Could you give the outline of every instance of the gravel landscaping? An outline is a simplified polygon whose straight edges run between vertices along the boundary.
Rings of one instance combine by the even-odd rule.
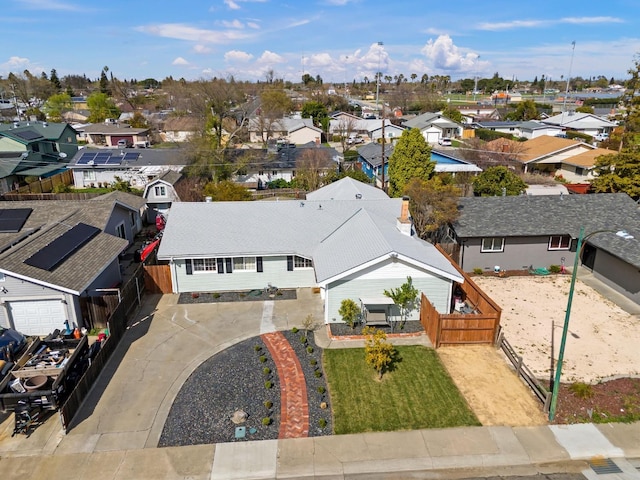
[[[159,441],[159,447],[205,444],[239,441],[277,439],[279,434],[281,401],[278,374],[270,353],[258,336],[232,346],[213,356],[197,368],[183,385],[172,406]],[[305,345],[299,338],[305,334],[303,330],[296,333],[289,331],[283,333],[296,353],[305,376],[309,407],[310,437],[332,434],[331,414],[326,383],[322,366],[322,349],[316,346],[311,333]],[[236,425],[231,419],[237,410],[243,410],[247,415],[246,422]],[[236,426],[246,426],[246,437],[239,439],[235,438]],[[262,422],[265,417],[271,418],[272,424],[265,426]],[[272,381],[272,389],[265,388],[265,381]],[[265,401],[273,402],[270,410],[265,407]],[[320,408],[323,401],[327,403],[327,409]],[[327,423],[320,429],[321,418]],[[265,376],[264,367],[272,371]],[[325,390],[322,395],[318,390],[319,386]],[[312,365],[311,359],[316,360],[316,365]],[[321,373],[316,377],[315,370]],[[267,359],[263,364],[261,357]]]
[[[395,326],[393,333],[392,331],[390,326],[383,326],[375,325],[376,329],[382,330],[387,334],[394,333],[395,334],[424,332],[424,329],[420,321],[406,321],[403,327]],[[330,323],[331,334],[335,336],[361,335],[362,333],[363,325],[357,325],[353,329],[348,325],[344,323]]]
[[[214,292],[203,292],[183,293],[179,294],[178,304],[194,304],[207,303],[230,302],[253,301],[278,300],[295,300],[297,297],[295,289],[276,289],[274,294],[267,292],[266,289],[254,289],[256,290],[242,291]]]

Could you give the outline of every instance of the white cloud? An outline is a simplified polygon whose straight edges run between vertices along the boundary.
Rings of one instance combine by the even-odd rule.
[[[292,22],[284,27],[285,28],[294,28],[300,26],[306,25],[306,24],[310,23],[310,20],[308,19],[305,19],[301,20]]]
[[[193,47],[193,51],[196,53],[201,54],[207,54],[212,52],[212,49],[209,47],[204,45],[198,44]]]
[[[136,30],[152,35],[166,38],[219,44],[223,44],[245,39],[250,38],[253,34],[244,33],[238,30],[229,30],[223,31],[209,30],[192,27],[184,24],[157,24],[147,26],[137,27]]]
[[[191,64],[188,61],[181,57],[177,57],[177,58],[173,60],[172,65],[175,65],[186,66]]]
[[[351,2],[351,0],[326,0],[326,3],[330,5],[339,6],[344,6]]]
[[[31,9],[44,10],[67,11],[73,11],[77,12],[86,10],[83,7],[69,3],[66,3],[53,0],[19,0],[19,2],[27,8]]]
[[[226,27],[229,28],[241,29],[244,28],[244,24],[238,20],[236,19],[230,22],[228,21],[222,21],[221,24]]]
[[[507,22],[493,22],[495,23],[488,22],[479,24],[477,28],[480,30],[496,31],[501,30],[505,30],[519,28],[530,28],[542,26],[552,23],[539,20],[515,20]]]
[[[228,7],[228,8],[233,10],[237,10],[241,8],[237,3],[232,0],[224,0],[224,2]]]
[[[471,52],[464,53],[456,46],[448,35],[441,35],[436,40],[430,39],[421,51],[436,69],[455,71],[468,71],[476,68],[476,63],[479,57],[478,54]]]
[[[561,23],[580,24],[607,23],[623,23],[625,21],[619,18],[604,16],[599,17],[567,17],[560,20]]]
[[[305,65],[316,67],[325,67],[333,65],[334,61],[331,56],[327,53],[319,53],[321,54],[316,54],[309,56],[307,62],[307,58],[305,58]]]
[[[225,53],[224,56],[225,61],[232,62],[246,62],[250,61],[253,57],[253,55],[246,52],[236,50],[232,50]]]
[[[260,29],[260,25],[258,23],[254,22],[248,22],[247,25],[249,28],[256,29]]]
[[[3,64],[3,66],[12,67],[22,67],[30,64],[29,58],[25,58],[16,56],[11,56],[7,62]]]
[[[285,63],[287,61],[283,57],[271,51],[265,50],[257,61],[258,63],[265,64],[281,63]]]
[[[263,3],[267,1],[268,0],[224,0],[224,4],[230,9],[234,10],[238,10],[242,8],[240,4],[241,3]]]

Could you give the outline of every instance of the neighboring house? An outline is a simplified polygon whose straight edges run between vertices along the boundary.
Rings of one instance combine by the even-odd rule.
[[[173,202],[181,201],[175,189],[175,185],[182,177],[181,173],[168,170],[148,183],[145,188],[143,195],[147,206],[147,215],[146,219],[148,223],[154,223],[158,214],[168,217],[167,216]]]
[[[0,325],[14,328],[28,335],[46,335],[56,329],[63,329],[67,320],[70,326],[89,326],[85,322],[89,315],[87,308],[87,297],[103,295],[103,290],[115,287],[121,282],[120,255],[133,241],[141,226],[139,211],[133,196],[121,192],[115,193],[80,203],[75,201],[26,201],[6,203],[5,208],[0,209]]]
[[[343,161],[343,156],[334,149],[323,145],[319,145],[314,142],[299,146],[284,144],[272,150],[258,149],[237,149],[226,152],[228,161],[242,166],[234,177],[234,181],[250,189],[264,189],[269,182],[281,179],[289,182],[295,178],[297,169],[301,166],[299,162],[307,161],[326,171],[337,169],[339,164]]]
[[[386,141],[392,142],[397,140],[402,134],[405,128],[392,124],[388,118],[383,120],[377,120],[369,124],[369,128],[367,132],[367,136],[371,141],[376,142],[382,138],[383,134],[382,124],[384,121],[384,137]]]
[[[69,125],[65,123],[31,122],[15,122],[7,124],[0,124],[0,193],[4,193],[13,189],[16,183],[22,181],[29,176],[45,178],[65,170],[68,163],[78,150],[75,130]]]
[[[437,144],[439,139],[444,138],[453,138],[462,136],[462,126],[446,117],[440,113],[431,113],[427,112],[404,122],[402,127],[409,128],[418,128],[421,132],[428,143],[433,144]]]
[[[596,147],[578,140],[547,136],[546,135],[522,142],[516,142],[506,139],[496,139],[487,144],[492,151],[501,152],[505,160],[513,160],[518,162],[526,173],[536,171],[553,175],[563,173],[564,169],[569,172],[576,169],[570,167],[572,159],[579,155],[594,151]],[[599,153],[595,156],[603,155]]]
[[[306,144],[310,142],[320,142],[322,134],[322,130],[314,126],[312,118],[282,118],[272,122],[270,126],[271,133],[269,139],[285,139],[294,144]],[[248,127],[251,143],[263,143],[263,131],[266,127],[260,118],[251,118]]]
[[[180,149],[107,149],[83,148],[78,151],[67,167],[73,171],[75,188],[86,188],[103,184],[109,185],[115,182],[117,177],[122,180],[129,182],[132,188],[143,190],[149,181],[166,171],[180,171],[187,165],[186,152]]]
[[[199,131],[198,122],[196,118],[181,116],[180,117],[172,116],[165,120],[159,134],[162,141],[165,142],[187,142]]]
[[[78,141],[83,141],[92,146],[96,146],[117,147],[121,141],[129,147],[139,144],[148,144],[151,140],[149,128],[132,128],[127,125],[113,123],[109,123],[91,124],[77,127],[78,133]]]
[[[640,304],[640,212],[638,204],[624,193],[614,194],[566,195],[486,197],[469,197],[460,199],[460,217],[452,226],[453,242],[461,248],[457,260],[463,270],[472,272],[475,268],[493,271],[495,267],[505,270],[516,270],[564,265],[568,267],[573,266],[580,227],[584,227],[586,236],[594,232],[604,231],[588,237],[580,259],[584,266],[590,268],[595,276],[635,302]],[[625,239],[614,232],[625,230],[635,239]]]
[[[595,148],[570,157],[564,160],[561,164],[556,166],[555,177],[561,176],[569,183],[589,183],[597,177],[597,173],[595,169],[598,157],[607,155],[616,154],[617,152],[611,150],[600,148]]]
[[[617,125],[614,123],[592,114],[569,111],[570,112],[561,113],[541,121],[546,124],[560,127],[566,130],[572,130],[592,136],[602,133],[606,133],[610,134]]]
[[[398,138],[405,129],[394,124],[388,119],[365,119],[343,112],[338,112],[331,117],[329,125],[329,131],[331,135],[347,136],[353,134],[358,135],[366,139],[373,141],[379,140],[382,136],[382,127],[383,121],[385,126],[385,138],[388,140]]]
[[[496,121],[500,120],[500,115],[497,109],[493,107],[484,107],[479,105],[476,107],[459,107],[458,109],[463,117],[465,124],[472,124],[477,122],[492,121]]]
[[[473,123],[475,128],[485,129],[524,138],[531,139],[545,135],[550,136],[554,136],[562,134],[564,130],[558,126],[550,125],[534,120],[520,122],[516,121],[482,121]]]
[[[361,170],[375,183],[377,187],[382,187],[382,144],[370,143],[362,146],[358,150],[358,161],[361,166]],[[465,160],[456,157],[453,150],[443,151],[432,149],[431,154],[431,161],[436,162],[435,172],[441,173],[449,173],[453,174],[465,172],[477,174],[482,171],[479,167]],[[385,185],[388,185],[389,178],[388,173],[388,162],[394,150],[394,145],[390,144],[385,144],[384,165]]]
[[[398,314],[388,297],[383,296],[383,290],[400,287],[410,275],[415,287],[426,296],[439,312],[451,312],[454,282],[462,283],[464,279],[447,259],[432,245],[414,236],[408,212],[408,200],[397,198],[374,199],[354,198],[352,179],[343,179],[345,199],[339,198],[340,186],[314,192],[313,200],[269,202],[182,202],[174,204],[166,226],[157,258],[169,262],[174,293],[263,289],[271,284],[283,289],[319,287],[324,303],[324,322],[341,322],[339,311],[342,300],[351,299],[362,305],[365,311],[383,314],[385,318]],[[410,314],[409,319],[417,320],[420,312],[417,307]]]

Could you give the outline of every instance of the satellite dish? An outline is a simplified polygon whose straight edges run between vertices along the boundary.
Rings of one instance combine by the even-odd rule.
[[[94,165],[94,161],[92,160],[91,160],[86,163],[89,165]]]
[[[59,158],[63,159],[66,158],[67,158],[67,154],[63,152],[60,152],[59,154]]]

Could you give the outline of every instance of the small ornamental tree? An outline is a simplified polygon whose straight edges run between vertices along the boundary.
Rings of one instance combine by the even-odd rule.
[[[527,187],[526,183],[515,173],[505,166],[494,166],[488,168],[473,180],[474,193],[478,196],[491,196],[512,195],[520,195]]]
[[[414,308],[419,293],[418,289],[413,286],[412,279],[409,275],[406,282],[396,289],[384,290],[383,294],[392,299],[395,305],[397,305],[400,311],[400,317],[401,325],[405,323],[407,314]]]
[[[388,342],[384,331],[370,327],[365,327],[362,332],[366,336],[365,341],[365,359],[368,365],[372,366],[378,374],[378,378],[382,379],[384,372],[389,368],[392,363],[395,350],[392,344]]]
[[[354,300],[349,299],[342,300],[340,308],[338,312],[341,316],[344,322],[352,328],[355,328],[356,321],[360,313],[360,309]]]

